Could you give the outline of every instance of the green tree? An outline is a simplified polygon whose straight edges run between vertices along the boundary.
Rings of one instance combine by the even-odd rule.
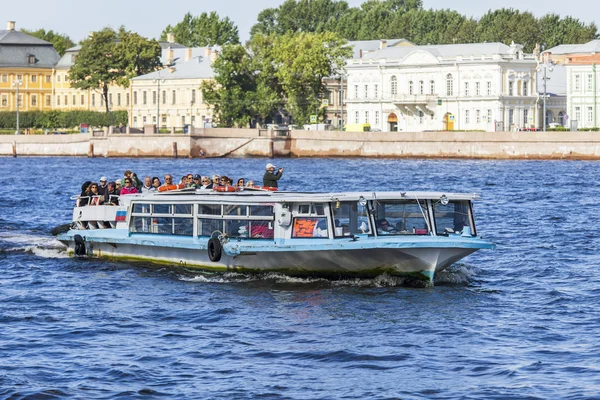
[[[168,25],[161,34],[160,39],[164,41],[169,33],[173,33],[175,37],[176,42],[188,47],[199,47],[219,45],[223,46],[227,44],[240,44],[238,28],[228,17],[221,19],[215,11],[209,14],[205,12],[196,17],[189,12],[184,15],[183,20],[174,26]]]
[[[75,44],[68,35],[64,34],[57,33],[52,30],[47,31],[44,29],[33,30],[21,29],[21,32],[25,33],[40,39],[50,42],[54,47],[60,56],[63,56],[67,49],[68,49],[76,45]]]
[[[542,41],[546,49],[562,44],[573,44],[584,43],[593,40],[597,37],[597,27],[593,22],[588,25],[583,23],[579,20],[569,16],[567,16],[561,19],[559,15],[555,14],[547,14],[539,19]]]
[[[352,55],[351,47],[346,46],[347,42],[336,34],[329,32],[322,33],[310,33],[288,34],[277,37],[274,44],[273,56],[276,68],[275,75],[281,86],[287,102],[286,108],[291,114],[296,122],[300,124],[308,123],[311,114],[317,114],[322,111],[320,107],[321,100],[325,92],[323,78],[331,76],[335,73],[335,66],[343,65],[344,61]]]
[[[107,112],[109,112],[108,94],[110,85],[115,84],[127,88],[131,77],[153,71],[159,64],[160,47],[156,41],[149,41],[136,34],[127,31],[122,27],[118,33],[109,28],[96,32],[82,42],[82,46],[74,63],[68,72],[72,87],[85,90],[90,89],[99,91],[103,97]]]
[[[524,51],[529,52],[533,51],[536,43],[540,43],[541,38],[541,34],[539,22],[531,13],[527,12],[522,13],[518,10],[503,8],[494,11],[490,10],[479,19],[476,34],[478,41],[483,42],[501,42],[508,45],[512,42],[518,43],[524,45]]]

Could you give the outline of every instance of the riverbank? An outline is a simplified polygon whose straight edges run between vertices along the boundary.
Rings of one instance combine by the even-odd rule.
[[[442,158],[517,159],[577,159],[600,160],[600,133],[596,132],[354,132],[293,130],[285,136],[279,136],[274,132],[250,129],[213,128],[209,129],[195,129],[192,134],[114,134],[98,136],[91,134],[53,135],[0,135],[0,156],[69,156],[92,157],[202,157],[210,158],[227,157],[339,157]]]

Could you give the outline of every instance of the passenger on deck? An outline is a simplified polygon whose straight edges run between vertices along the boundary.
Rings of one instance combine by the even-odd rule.
[[[92,183],[91,181],[85,181],[81,188],[81,192],[77,200],[77,206],[86,206],[89,204],[90,200],[90,187]]]
[[[246,187],[249,188],[253,188],[254,186],[254,181],[250,180],[246,183]]]
[[[161,187],[165,187],[173,185],[172,176],[170,174],[166,174],[164,177],[164,182],[161,186]]]
[[[201,186],[198,188],[203,189],[212,189],[213,186],[211,181],[209,177],[207,176],[202,176],[201,179]]]
[[[161,186],[161,182],[159,178],[157,177],[153,177],[152,180],[152,186],[156,189],[154,190],[158,190],[158,186],[159,187]]]
[[[115,191],[116,189],[117,193],[120,193],[120,191],[122,188],[121,181],[119,180],[118,179],[115,183],[116,187],[115,185]]]
[[[119,203],[119,193],[116,189],[116,183],[112,181],[108,183],[107,188],[107,192],[104,199],[104,203],[107,205],[118,205]]]
[[[133,194],[137,194],[138,192],[136,188],[132,185],[132,179],[130,178],[126,178],[125,181],[125,187],[122,188],[120,192],[120,196]]]
[[[239,178],[236,183],[236,186],[239,187],[243,188],[245,185],[245,179],[243,178]]]
[[[152,180],[150,176],[146,176],[144,179],[144,184],[141,189],[141,193],[145,193],[154,192],[156,191],[156,188],[152,186]]]
[[[393,227],[392,227],[386,219],[379,219],[377,223],[377,230],[378,234],[382,234],[382,235],[395,233],[398,231]]]
[[[225,176],[221,176],[220,180],[219,181],[219,186],[229,186],[231,183],[231,179],[229,177]]]
[[[105,196],[106,193],[108,189],[107,182],[107,178],[104,176],[102,176],[99,181],[98,192],[100,195]]]
[[[90,196],[89,205],[100,205],[104,202],[104,198],[103,196],[99,194],[98,188],[98,184],[93,182],[90,186]]]
[[[220,182],[220,175],[216,174],[215,173],[212,177],[212,181],[213,189],[215,186],[219,186]]]
[[[121,187],[124,187],[125,185],[125,180],[129,178],[130,179],[132,179],[133,175],[133,173],[131,170],[127,170],[124,172],[124,176],[120,181]],[[137,181],[132,184],[135,187],[137,183]]]
[[[263,186],[267,187],[271,187],[278,188],[278,181],[281,177],[283,172],[283,168],[278,169],[277,173],[275,173],[275,168],[276,168],[273,164],[269,163],[266,166],[266,171],[263,177]]]
[[[197,175],[194,175],[193,183],[193,187],[197,189],[201,188],[202,186],[201,177],[199,174],[195,174]]]

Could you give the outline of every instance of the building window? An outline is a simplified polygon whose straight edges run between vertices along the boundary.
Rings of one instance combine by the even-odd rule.
[[[17,80],[21,82],[23,82],[23,75],[19,75],[21,74],[17,75]]]
[[[581,79],[579,74],[575,74],[574,77],[574,91],[580,92],[580,79]]]
[[[469,124],[470,122],[470,115],[469,110],[465,110],[465,124]]]
[[[56,77],[57,82],[60,83],[61,81],[61,75],[59,74],[57,74]]]
[[[477,110],[476,111],[476,123],[479,124],[481,123],[481,113],[479,109]]]
[[[196,103],[196,90],[194,89],[192,89],[191,94],[191,103],[192,105]]]
[[[528,82],[523,82],[523,96],[528,96]]]
[[[51,83],[51,75],[46,75],[45,77],[46,83]]]
[[[365,111],[365,118],[364,123],[368,124],[369,122],[369,111]]]
[[[431,80],[430,83],[430,93],[432,96],[435,92],[435,81]]]
[[[121,106],[121,93],[118,93],[117,96],[117,106]]]
[[[592,74],[588,74],[587,77],[586,90],[589,91],[593,91],[593,76]]]
[[[593,107],[588,107],[587,110],[587,121],[588,123],[592,123],[593,121]]]
[[[377,99],[378,97],[378,85],[374,85],[374,98]]]
[[[57,100],[56,102],[57,106],[60,106],[61,104],[61,99],[60,95],[55,96],[57,97],[56,100]]]
[[[364,85],[364,98],[367,99],[368,97],[368,85]]]
[[[523,126],[527,125],[528,123],[528,111],[529,110],[525,109],[523,111]]]
[[[464,94],[465,96],[469,96],[469,82],[465,82],[464,85]]]
[[[491,96],[492,90],[492,84],[489,80],[487,83],[486,81],[487,92],[487,96]]]
[[[33,94],[32,93],[30,100],[31,98],[31,105],[32,107],[36,107],[37,105],[37,95]]]
[[[18,98],[17,99],[17,105],[18,107],[22,107],[23,103],[23,95],[19,94]]]
[[[85,104],[85,97],[86,96],[82,95],[80,97],[80,102],[81,106],[84,106]]]
[[[136,105],[138,104],[138,92],[136,91],[137,92],[133,92],[133,104]]]
[[[174,89],[172,92],[172,105],[173,105],[177,104],[176,93],[176,92]]]
[[[30,64],[34,64],[36,63],[36,59],[35,55],[29,55],[28,58],[28,63]]]
[[[104,107],[104,96],[102,95],[100,95],[100,106],[103,107]]]
[[[45,103],[46,107],[51,107],[51,95],[46,95],[45,98]]]
[[[145,125],[147,121],[147,117],[145,116],[143,116],[143,124]]]
[[[564,115],[565,115],[563,111],[560,111],[558,115],[558,123],[562,126],[564,126]]]
[[[447,74],[446,77],[446,95],[449,96],[453,96],[453,78],[452,74]]]
[[[419,81],[419,94],[423,95],[424,93],[424,81],[420,80],[422,81]]]
[[[514,82],[512,81],[509,82],[508,94],[509,96],[513,96],[514,94]]]
[[[2,94],[1,102],[1,106],[4,107],[8,107],[8,96],[6,94]]]
[[[413,81],[409,81],[409,95],[412,95],[414,90],[413,85]]]
[[[356,99],[360,98],[358,96],[358,85],[354,85],[354,98]]]
[[[575,120],[577,121],[581,121],[581,111],[580,107],[575,107]]]
[[[355,123],[359,123],[359,111],[355,111]]]
[[[396,96],[398,91],[398,87],[397,78],[396,76],[392,76],[390,80],[390,92],[392,96]]]
[[[375,120],[375,126],[378,126],[380,121],[379,118],[379,111],[375,111],[375,116],[374,114]]]
[[[145,105],[147,104],[147,93],[148,92],[144,91],[142,93],[142,104]]]
[[[487,111],[487,121],[488,123],[492,121],[492,111],[493,110],[489,109]]]
[[[129,93],[126,93],[126,106],[129,106],[130,104],[130,97]]]
[[[507,110],[509,111],[509,115],[508,119],[509,124],[514,124],[514,110],[512,109]]]
[[[153,116],[152,119],[152,123],[156,124],[156,116]]]
[[[32,74],[31,77],[31,82],[33,83],[37,82],[37,75]]]
[[[419,110],[418,112],[419,120],[419,124],[423,124],[424,116],[424,115],[423,111]]]
[[[72,105],[75,106],[76,104],[76,95],[73,95],[72,98]]]
[[[152,93],[152,104],[156,105],[157,103],[157,93],[158,92],[154,91]]]
[[[8,82],[8,75],[6,74],[2,74],[1,77],[1,82],[5,83]]]
[[[94,107],[95,107],[96,104],[95,99],[95,94],[92,94],[91,97],[91,106]]]
[[[186,124],[186,117],[184,116],[182,116],[181,120],[182,126],[185,126]]]
[[[137,127],[137,118],[135,115],[133,118],[133,126],[136,127]]]
[[[108,102],[108,104],[111,108],[113,105],[113,96],[111,92],[109,95]]]
[[[480,96],[481,94],[480,82],[476,82],[475,85],[475,92],[476,90],[475,94],[476,96]]]
[[[64,95],[64,105],[67,106],[68,104],[68,96],[66,95]]]
[[[166,106],[166,92],[164,89],[162,92],[162,104],[165,104]]]

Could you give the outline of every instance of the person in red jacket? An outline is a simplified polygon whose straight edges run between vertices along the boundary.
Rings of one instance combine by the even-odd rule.
[[[130,178],[125,178],[124,180],[125,186],[121,189],[120,194],[120,196],[139,193],[138,192],[136,188],[137,187],[132,186],[132,179]]]

